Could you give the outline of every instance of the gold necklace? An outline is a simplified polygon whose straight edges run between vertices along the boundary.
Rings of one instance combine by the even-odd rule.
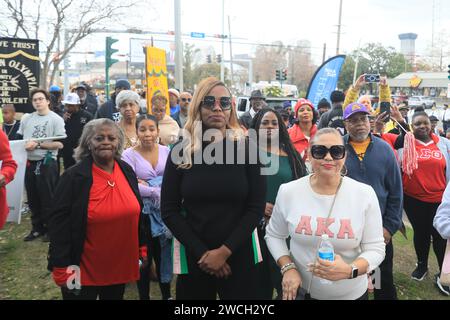
[[[11,128],[7,134],[8,140],[9,138],[9,137],[12,131],[13,130],[16,123],[16,122],[15,120],[11,126]],[[4,123],[3,126],[3,132],[4,130],[6,133],[5,127],[6,129],[5,124],[6,126],[8,125]]]

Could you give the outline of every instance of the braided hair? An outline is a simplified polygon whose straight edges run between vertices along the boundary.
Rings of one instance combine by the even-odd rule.
[[[250,128],[255,129],[257,136],[258,141],[259,139],[259,131],[261,124],[263,118],[266,113],[270,112],[274,113],[277,118],[278,122],[279,128],[280,149],[284,151],[287,154],[292,173],[295,180],[299,179],[307,174],[307,170],[304,162],[300,155],[294,147],[291,141],[286,127],[279,112],[267,107],[262,109],[256,114],[251,123]]]

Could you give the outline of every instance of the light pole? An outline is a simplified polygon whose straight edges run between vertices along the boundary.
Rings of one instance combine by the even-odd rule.
[[[225,13],[224,15],[225,7],[225,0],[222,0],[222,36],[221,34],[222,42],[222,50],[221,48],[222,59],[220,67],[221,67],[221,81],[224,82],[224,61],[223,63],[224,57],[224,43],[225,25]]]
[[[342,12],[343,0],[340,0],[339,14],[338,29],[337,36],[337,40],[336,55],[339,55],[340,49],[340,43],[341,31],[342,23],[341,25],[342,19]]]
[[[181,9],[180,0],[174,0],[175,12],[175,47],[176,45],[175,52],[175,85],[182,93],[183,89],[183,47],[181,39]]]

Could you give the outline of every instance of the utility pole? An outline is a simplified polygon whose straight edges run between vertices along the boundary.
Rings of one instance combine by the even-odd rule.
[[[326,59],[326,55],[327,47],[326,43],[324,43],[323,52],[323,57],[322,64],[324,63]]]
[[[229,37],[230,61],[230,78],[231,88],[233,85],[233,61],[232,46],[231,31],[230,16],[228,16],[228,21]],[[222,59],[223,61],[223,58]]]
[[[224,13],[225,9],[225,0],[222,0],[222,38],[222,50],[221,48],[222,59],[220,67],[221,67],[221,74],[220,72],[221,81],[224,82],[224,76],[225,72],[224,67],[224,43],[225,25],[225,17]]]
[[[68,52],[65,56],[64,61],[64,97],[68,95],[70,91],[69,90],[70,83],[69,82],[69,54]],[[69,45],[69,30],[67,29],[65,29],[64,34],[64,49],[67,50]]]
[[[342,12],[343,0],[340,0],[339,15],[338,27],[337,38],[336,55],[339,55],[340,49],[340,40],[341,36],[342,18]]]
[[[174,0],[175,12],[175,43],[176,47],[175,52],[175,67],[176,65],[175,74],[175,85],[180,91],[180,92],[184,91],[183,86],[183,45],[181,39],[181,9],[180,0]]]

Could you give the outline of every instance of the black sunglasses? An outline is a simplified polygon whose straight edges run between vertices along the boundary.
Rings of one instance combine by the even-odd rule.
[[[335,145],[328,148],[326,146],[320,145],[313,145],[311,148],[311,156],[315,159],[324,159],[329,152],[334,161],[335,160],[340,160],[344,158],[346,153],[346,151],[345,146],[341,145]]]
[[[214,108],[216,102],[216,98],[213,96],[205,96],[202,102],[202,106],[203,106],[211,110]],[[231,97],[220,97],[219,100],[221,109],[224,111],[232,109],[231,108]]]
[[[191,102],[191,98],[181,98],[182,102],[187,102],[185,101],[190,102]]]

